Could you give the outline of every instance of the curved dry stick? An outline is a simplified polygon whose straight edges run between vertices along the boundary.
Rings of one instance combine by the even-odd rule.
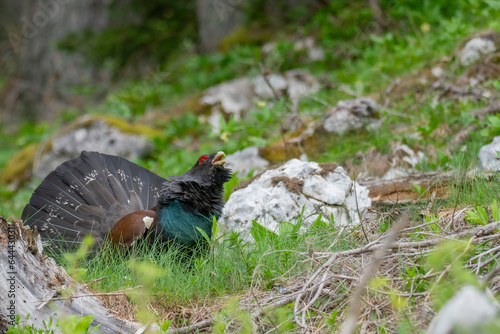
[[[398,220],[391,229],[384,240],[384,243],[376,251],[373,256],[373,259],[364,272],[359,281],[357,286],[354,291],[351,298],[349,314],[342,329],[341,334],[350,334],[354,332],[358,321],[358,317],[361,306],[361,298],[363,293],[366,288],[371,277],[378,268],[386,253],[392,246],[405,226],[409,223],[410,219],[408,214],[404,213]]]

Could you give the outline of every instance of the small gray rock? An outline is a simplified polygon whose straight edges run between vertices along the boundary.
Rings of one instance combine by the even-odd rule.
[[[489,144],[482,147],[479,152],[478,155],[479,164],[482,169],[488,169],[492,171],[500,171],[500,158],[497,152],[500,152],[500,136],[498,136],[493,139],[493,142]]]
[[[467,333],[474,333],[479,334],[484,333],[477,328],[484,323],[495,318],[499,309],[488,296],[485,292],[479,290],[472,286],[465,286],[457,292],[455,296],[446,303],[432,320],[427,333],[430,334],[444,334],[463,333],[455,329],[460,329],[467,330]]]
[[[494,52],[496,48],[494,43],[492,40],[485,38],[478,37],[472,39],[466,43],[460,55],[460,62],[463,66],[467,66],[473,63],[477,60],[484,55]]]
[[[251,107],[253,92],[253,86],[250,80],[246,78],[240,78],[233,80],[224,82],[215,86],[208,88],[204,93],[200,100],[200,104],[210,106],[213,110],[235,115],[236,119],[240,118],[242,111],[247,110]]]
[[[316,78],[306,71],[297,69],[293,69],[295,70],[290,70],[284,73],[284,77],[286,78],[288,85],[287,94],[291,99],[296,101],[306,95],[314,93],[319,91],[320,85]]]
[[[304,38],[297,41],[294,45],[294,51],[306,51],[308,57],[310,61],[323,61],[325,58],[325,53],[324,49],[316,45],[314,38],[309,36],[309,37]]]
[[[371,125],[379,124],[378,113],[381,107],[370,98],[362,98],[339,101],[336,106],[325,114],[323,126],[326,131],[338,134],[342,134],[348,131],[354,130]]]
[[[272,74],[267,77],[267,83],[263,76],[256,77],[251,80],[253,85],[254,91],[257,97],[263,99],[271,99],[276,98],[275,92],[279,98],[284,95],[288,87],[288,82],[282,75]]]
[[[409,175],[414,174],[419,171],[415,167],[425,159],[425,155],[423,152],[419,151],[416,152],[408,146],[404,144],[399,144],[393,148],[392,158],[390,162],[391,168],[382,176],[381,180],[391,180],[396,178],[405,177]]]

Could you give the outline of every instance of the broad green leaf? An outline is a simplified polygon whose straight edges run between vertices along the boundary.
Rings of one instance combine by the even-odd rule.
[[[198,227],[196,227],[196,228],[208,243],[210,243],[211,240],[207,233],[202,229]]]
[[[495,199],[492,204],[492,213],[493,221],[495,221],[495,222],[500,220],[499,208],[497,202],[497,200]]]

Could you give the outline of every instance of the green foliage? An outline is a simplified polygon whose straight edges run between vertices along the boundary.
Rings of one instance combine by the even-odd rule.
[[[428,280],[420,279],[426,274],[424,266],[418,265],[420,264],[416,264],[412,267],[408,266],[404,267],[405,271],[401,276],[407,283],[406,287],[409,291],[412,287],[414,292],[422,292],[427,291],[429,285],[427,281]]]
[[[432,232],[438,232],[441,230],[439,226],[436,223],[434,223],[439,221],[439,215],[431,214],[427,214],[427,212],[425,215],[425,219],[427,223],[435,222],[433,223],[428,225]]]
[[[20,316],[16,314],[15,324],[6,331],[7,334],[54,334],[55,332],[54,326],[56,326],[59,331],[64,334],[82,334],[99,333],[98,329],[101,325],[98,325],[92,328],[90,327],[94,319],[94,315],[83,316],[79,317],[74,315],[59,318],[57,322],[53,323],[52,316],[48,322],[43,321],[44,329],[36,328],[33,324],[29,325],[27,323],[30,317],[29,313],[24,320],[20,320]]]
[[[494,137],[500,135],[500,113],[495,114],[497,115],[488,115],[486,118],[486,128],[480,131],[481,135],[487,137]]]
[[[238,176],[238,172],[234,172],[230,181],[226,182],[224,186],[224,196],[226,201],[228,200],[234,187],[236,186],[244,180],[245,179],[240,179]],[[248,177],[251,177],[253,175],[248,175]],[[249,173],[252,174],[253,174],[253,172]]]
[[[143,261],[129,260],[128,265],[137,281],[141,282],[141,288],[138,290],[132,290],[127,294],[131,299],[135,303],[138,305],[137,318],[141,323],[146,324],[156,322],[156,314],[148,308],[148,304],[151,300],[155,281],[160,277],[165,274],[165,270],[160,268],[153,263]]]
[[[243,334],[249,334],[253,333],[251,314],[241,309],[235,299],[231,299],[223,309],[219,313],[214,316],[215,320],[212,328],[214,333],[225,333],[228,328],[230,322],[236,321],[240,324],[237,332]]]
[[[487,225],[489,221],[488,214],[486,209],[480,206],[476,206],[474,210],[467,210],[465,219],[472,224]],[[491,207],[492,217],[494,222],[499,221],[500,219],[499,211],[499,207],[495,198],[492,203]]]
[[[248,117],[238,120],[233,115],[227,120],[221,115],[219,129],[210,133],[210,137],[219,139],[223,142],[228,151],[234,151],[243,147],[256,146],[264,146],[279,138],[276,133],[279,133],[280,121],[286,112],[285,103],[285,99],[281,99],[271,107],[261,100],[257,104],[257,109],[250,112]]]
[[[416,168],[424,171],[448,168],[457,170],[456,179],[451,184],[451,198],[438,203],[446,207],[475,206],[465,214],[469,223],[483,225],[500,219],[497,200],[500,189],[499,175],[492,175],[490,180],[467,178],[464,173],[474,168],[479,148],[500,133],[500,114],[487,116],[462,147],[449,151],[449,137],[476,121],[469,111],[486,106],[484,101],[467,100],[442,102],[429,90],[429,82],[419,84],[420,75],[439,62],[449,77],[461,77],[468,69],[453,66],[457,48],[470,33],[487,28],[500,28],[497,19],[500,9],[496,2],[483,0],[437,1],[381,0],[386,25],[375,35],[375,19],[367,1],[331,1],[316,12],[294,8],[278,18],[266,17],[265,1],[244,4],[252,18],[260,16],[259,24],[277,32],[265,38],[276,40],[273,51],[265,55],[259,44],[265,39],[253,40],[251,44],[232,43],[224,53],[200,55],[193,52],[194,30],[193,20],[194,4],[168,3],[164,1],[143,4],[133,0],[139,19],[136,23],[94,32],[78,32],[68,36],[59,44],[63,49],[83,54],[91,63],[117,70],[143,59],[156,61],[156,68],[141,69],[144,77],[139,80],[124,80],[98,105],[85,111],[138,119],[152,109],[161,116],[153,121],[164,133],[154,139],[155,151],[138,163],[163,176],[181,174],[202,154],[222,150],[228,153],[250,146],[264,146],[281,139],[288,111],[289,100],[258,101],[243,118],[221,117],[217,132],[204,121],[205,110],[197,105],[200,91],[225,80],[260,74],[259,62],[272,72],[305,67],[327,84],[313,98],[299,100],[298,109],[299,116],[320,121],[324,111],[340,100],[364,95],[377,96],[399,77],[404,81],[395,88],[411,87],[409,91],[390,93],[390,110],[380,110],[381,127],[327,137],[324,151],[318,152],[319,162],[364,162],[360,154],[371,149],[386,155],[396,141],[431,152]],[[308,228],[304,229],[301,217],[295,221],[281,222],[273,232],[255,220],[246,236],[233,232],[223,235],[217,222],[213,221],[212,238],[204,237],[209,246],[209,253],[201,247],[188,256],[183,249],[139,241],[127,255],[112,252],[83,261],[88,248],[62,259],[69,273],[82,282],[100,279],[93,287],[102,292],[133,288],[129,296],[138,307],[140,322],[154,321],[154,314],[147,310],[147,303],[156,303],[165,308],[171,308],[184,303],[209,305],[212,299],[231,294],[239,294],[251,288],[268,289],[284,286],[292,279],[310,269],[299,255],[311,251],[330,251],[329,246],[338,233],[332,221],[320,217]],[[409,291],[418,293],[430,291],[438,308],[465,283],[478,284],[473,276],[462,266],[472,248],[467,242],[446,243],[427,258],[402,261],[400,275]],[[0,168],[22,146],[41,141],[56,130],[61,120],[52,123],[24,124],[18,132],[0,125]],[[251,332],[250,315],[240,309],[236,300],[231,300],[216,316],[213,331],[220,332],[236,327],[242,332]],[[16,192],[3,185],[0,189],[0,213],[18,217],[34,186]],[[317,45],[325,49],[325,60],[311,62],[305,51],[295,50],[295,40],[304,36],[313,36]],[[281,324],[276,331],[293,331],[290,308],[284,306],[266,315],[267,325]],[[375,287],[390,297],[392,307],[403,311],[414,300],[402,298],[386,279],[380,279]],[[329,330],[338,330],[343,309],[327,314],[311,314],[324,317]],[[361,246],[355,229],[336,244],[340,250]],[[70,330],[88,330],[91,318],[67,318],[65,325]],[[52,333],[51,322],[44,331],[31,328],[19,320],[11,333]],[[434,223],[415,230],[410,238],[425,239],[425,232],[440,233],[441,227]],[[398,333],[417,332],[408,318],[399,324]],[[226,200],[233,187],[251,175],[237,175],[226,187]],[[424,277],[430,268],[435,272],[444,270],[445,274],[434,282]],[[79,94],[90,95],[100,87],[81,86],[73,89]],[[165,320],[161,325],[162,330],[186,324],[179,320]],[[385,232],[391,225],[391,216],[383,216],[378,232]],[[490,80],[482,85],[492,91],[500,90],[499,80]],[[194,103],[185,105],[181,115],[172,109],[187,97]],[[65,122],[74,119],[80,111],[67,110],[60,119]],[[425,214],[424,222],[431,223],[439,218],[438,214]],[[416,184],[415,191],[422,197],[427,190]],[[491,216],[485,207],[491,202]],[[390,331],[381,324],[380,332]]]
[[[77,250],[76,252],[72,253],[67,253],[63,254],[63,258],[68,267],[67,271],[70,276],[75,280],[80,281],[81,279],[86,273],[85,269],[82,267],[82,263],[87,257],[94,243],[94,241],[91,236],[92,235],[88,235],[83,238],[81,246]]]
[[[466,219],[469,223],[473,223],[482,225],[486,225],[488,222],[488,218],[487,213],[485,209],[479,206],[475,207],[475,211],[471,211],[471,210],[466,211],[467,216]]]
[[[303,270],[306,264],[300,264],[298,252],[307,252],[312,244],[317,249],[326,249],[337,232],[331,225],[322,221],[320,216],[307,230],[305,234],[299,233],[302,223],[300,218],[295,224],[284,222],[279,225],[279,235],[266,229],[255,221],[250,233],[256,238],[254,243],[250,243],[237,233],[221,234],[217,222],[213,223],[213,237],[203,241],[203,245],[209,240],[210,252],[206,252],[206,247],[200,247],[188,253],[175,247],[168,247],[158,242],[151,244],[146,240],[136,243],[127,256],[120,253],[103,251],[96,257],[82,264],[85,281],[106,277],[94,283],[93,287],[101,291],[112,291],[136,287],[142,284],[142,289],[132,289],[129,295],[139,306],[145,301],[154,302],[167,307],[187,302],[198,303],[217,296],[245,291],[251,286],[271,287]],[[355,242],[353,237],[347,237],[338,247],[344,247]]]
[[[425,194],[426,190],[427,189],[423,187],[416,183],[411,183],[413,187],[419,196],[420,197],[421,197]]]
[[[500,221],[500,208],[498,204],[496,199],[494,200],[493,201],[491,207],[493,222],[495,222]]]
[[[58,326],[63,334],[82,334],[98,332],[99,324],[93,328],[89,328],[94,319],[94,315],[82,316],[84,317],[79,317],[75,315],[72,315],[67,317],[61,317],[59,320]]]
[[[336,323],[338,312],[337,308],[336,310],[332,311],[332,312],[326,319],[326,323],[328,327],[332,330],[334,330],[338,328],[339,326],[340,325]]]
[[[225,234],[220,234],[221,227],[217,222],[217,220],[215,216],[213,218],[211,233],[212,231],[212,237],[210,238],[205,231],[198,227],[197,228],[197,229],[203,237],[209,246],[210,248],[210,252],[212,255],[212,261],[216,262],[215,261],[215,248],[217,244],[221,239],[225,237]]]
[[[27,323],[30,317],[30,313],[26,316],[25,320],[20,320],[20,315],[18,314],[15,319],[15,324],[9,327],[9,329],[5,332],[8,334],[54,334],[53,323],[52,317],[48,322],[43,321],[44,329],[37,329],[33,324],[29,325]]]
[[[418,129],[422,135],[427,136],[427,137],[438,127],[441,122],[441,120],[434,112],[432,115],[431,113],[431,118],[428,124],[427,124],[423,126],[419,126]]]
[[[479,287],[479,283],[475,275],[464,268],[464,261],[466,256],[471,250],[471,246],[469,242],[454,240],[450,240],[444,242],[432,253],[427,257],[427,266],[435,272],[443,271],[447,275],[443,278],[441,274],[430,290],[437,310],[460,289],[465,283]]]

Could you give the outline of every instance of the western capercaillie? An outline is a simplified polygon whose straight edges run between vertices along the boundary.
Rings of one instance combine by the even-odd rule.
[[[224,183],[231,179],[231,171],[223,165],[225,154],[221,152],[201,156],[192,168],[183,174],[165,179],[138,165],[120,157],[93,152],[83,151],[79,157],[65,162],[49,174],[36,189],[22,213],[22,220],[29,226],[36,226],[46,246],[56,253],[73,249],[81,244],[84,236],[91,235],[99,245],[107,239],[117,245],[129,246],[149,232],[156,238],[189,246],[193,245],[203,238],[197,228],[201,229],[211,236],[213,217],[220,218],[224,204]]]

